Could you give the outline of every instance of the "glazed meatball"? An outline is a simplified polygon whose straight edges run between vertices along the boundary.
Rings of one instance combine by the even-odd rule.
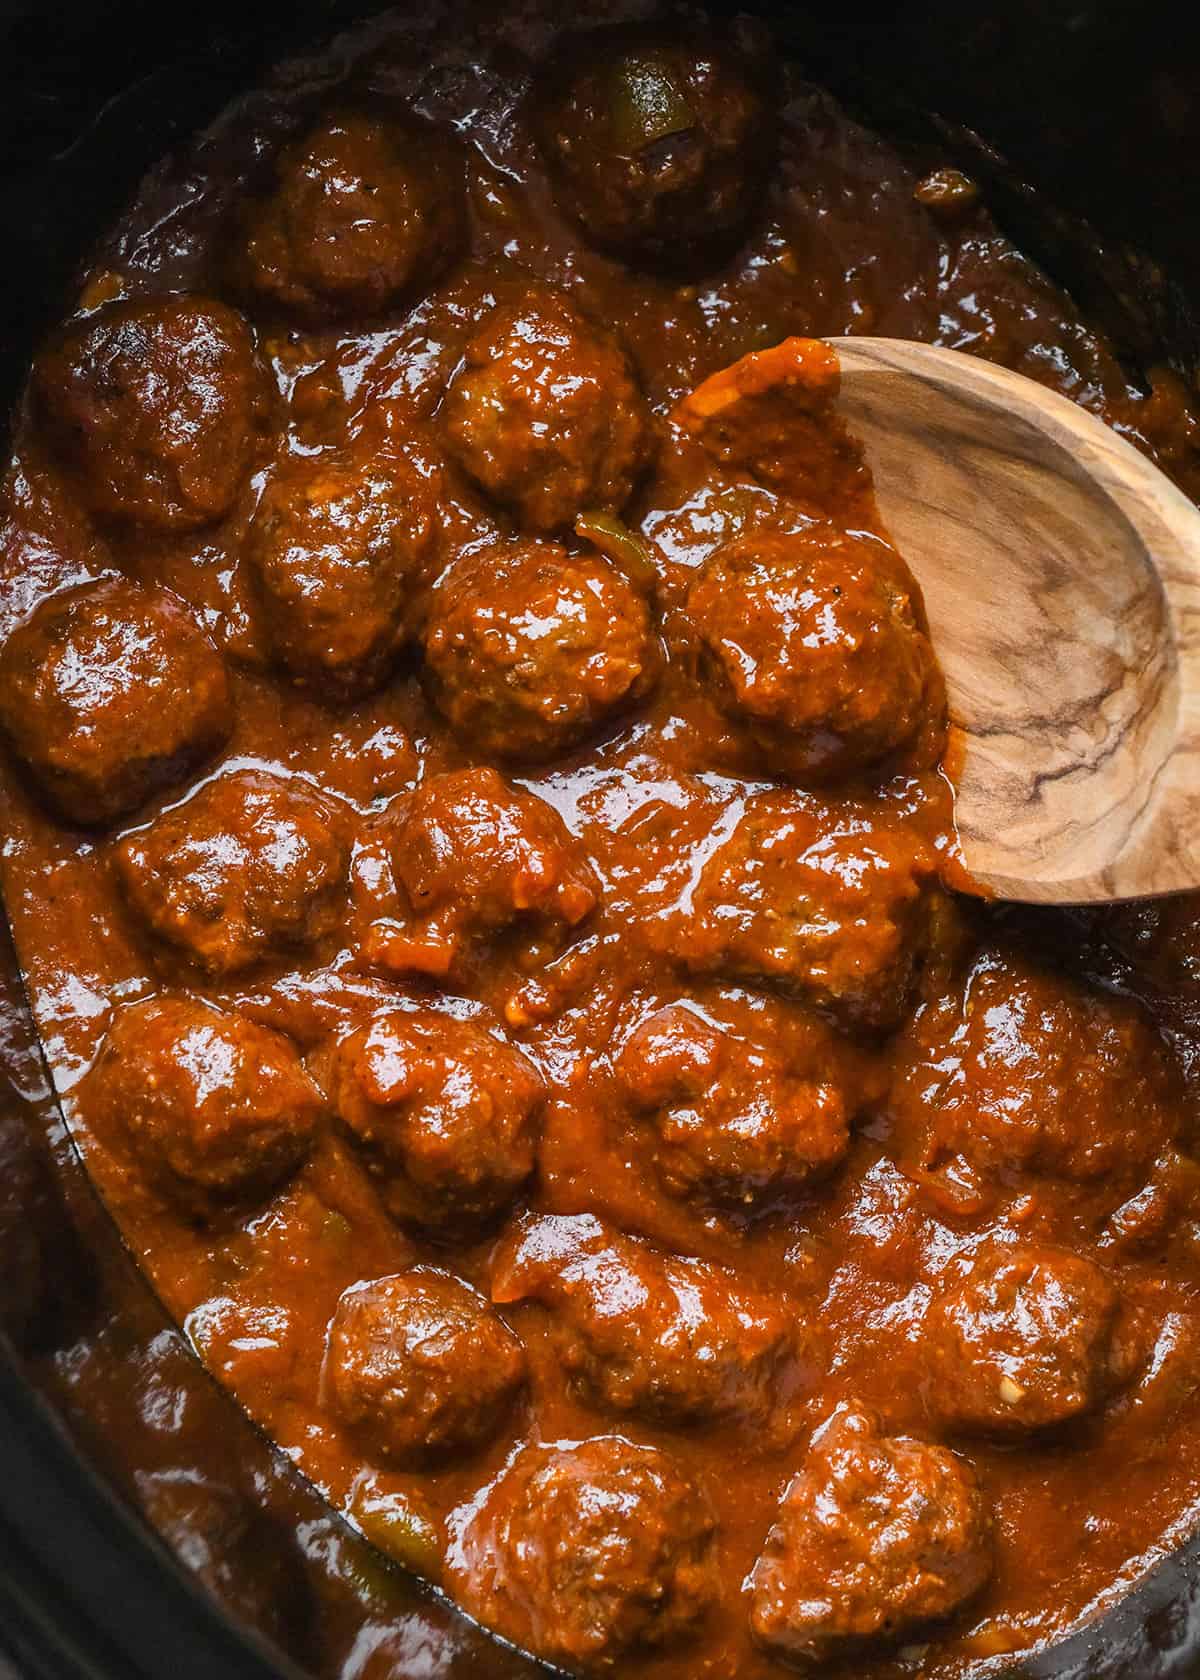
[[[440,412],[445,445],[472,479],[529,530],[548,533],[573,525],[577,515],[588,510],[620,511],[649,457],[650,416],[624,352],[609,331],[585,321],[563,294],[543,288],[530,290],[518,303],[498,307],[466,347],[463,362],[450,384]]]
[[[430,1228],[471,1226],[503,1211],[532,1172],[544,1089],[536,1068],[523,1054],[478,1023],[427,1012],[392,1011],[350,1034],[336,1050],[332,1078],[332,1104],[381,1183],[388,1208],[399,1220]]]
[[[716,551],[702,567],[688,595],[688,611],[701,647],[703,664],[723,708],[745,726],[767,772],[803,781],[820,781],[866,769],[903,751],[923,769],[936,761],[945,740],[944,698],[915,583],[900,558],[883,543],[864,535],[850,535],[829,525],[794,533],[764,532],[738,538]]]
[[[874,1030],[894,1028],[908,1004],[917,967],[926,945],[936,859],[931,848],[910,825],[850,801],[836,806],[798,795],[771,792],[751,797],[734,829],[709,856],[687,907],[646,932],[654,942],[665,941],[672,956],[693,972],[721,974],[774,987],[808,1002],[850,1026]]]
[[[926,1320],[929,1407],[952,1428],[1018,1436],[1066,1422],[1097,1406],[1123,1374],[1125,1353],[1117,1334],[1119,1301],[1114,1287],[1095,1263],[1048,1248],[1026,1247],[994,1254],[979,1261],[967,1278],[937,1298]]]
[[[655,1133],[657,1168],[671,1194],[753,1209],[770,1205],[830,1170],[843,1157],[849,1140],[844,1095],[830,1068],[822,1065],[817,1042],[812,1043],[813,1059],[798,1063],[720,1025],[684,1002],[662,1008],[641,1022],[625,1043],[615,1063],[616,1075],[634,1111],[646,1117]]]
[[[900,1047],[892,1104],[902,1151],[967,1214],[989,1204],[998,1194],[1026,1189],[1031,1179],[1046,1178],[1092,1186],[1112,1209],[1139,1183],[1172,1136],[1169,1070],[1156,1035],[1134,1004],[1037,968],[1015,953],[987,950],[975,960],[961,989],[923,1010]]]
[[[288,1039],[237,1014],[218,1010],[187,996],[164,996],[125,1007],[115,1016],[86,1088],[85,1115],[125,1138],[150,1179],[183,1210],[204,1218],[232,1205],[256,1203],[276,1188],[306,1157],[324,1107],[320,1096]]]
[[[264,201],[251,207],[242,263],[246,284],[261,297],[312,324],[377,313],[433,284],[462,250],[467,234],[462,160],[450,139],[428,125],[367,112],[337,112],[326,117],[310,131],[282,149],[276,161],[274,187]]]
[[[478,942],[522,923],[545,933],[577,926],[599,900],[599,884],[585,855],[551,806],[530,793],[518,791],[489,769],[471,769],[435,776],[401,801],[383,820],[403,921],[374,928],[366,953],[369,962],[390,972],[462,977]]]
[[[171,296],[118,301],[70,326],[39,358],[33,375],[33,396],[61,452],[77,468],[88,502],[100,515],[158,530],[193,530],[228,513],[261,449],[271,416],[270,386],[245,320],[226,305],[198,297]]]
[[[330,930],[336,921],[347,867],[348,845],[333,804],[304,781],[257,770],[241,770],[215,778],[197,793],[118,845],[114,862],[127,899],[155,933],[212,975],[233,974],[264,957],[302,950]]]
[[[453,1515],[447,1567],[449,1589],[468,1614],[520,1646],[572,1672],[612,1672],[625,1658],[671,1646],[697,1631],[719,1588],[713,1546],[714,1522],[707,1499],[671,1457],[653,1448],[609,1435],[581,1442],[527,1447],[482,1496]]]
[[[736,243],[756,207],[770,154],[771,108],[757,77],[735,51],[698,39],[663,39],[640,30],[623,28],[581,36],[549,65],[535,107],[535,123],[563,205],[599,247],[640,262],[673,270],[720,258]]]
[[[870,1640],[900,1637],[952,1612],[981,1588],[992,1570],[991,1518],[970,1468],[952,1452],[910,1438],[882,1436],[877,1418],[866,1412],[840,1410],[815,1435],[806,1461],[785,1492],[779,1517],[749,1578],[752,1631],[761,1644],[799,1666],[814,1669]]]
[[[483,1298],[452,1274],[424,1265],[399,1274],[351,1286],[341,1297],[329,1329],[323,1380],[326,1402],[372,1454],[391,1464],[413,1468],[478,1447],[496,1434],[525,1379],[525,1350]]]
[[[807,519],[832,522],[848,530],[871,530],[878,521],[871,479],[861,442],[851,434],[837,408],[842,370],[836,351],[825,341],[792,336],[764,350],[752,351],[709,377],[678,403],[671,417],[675,425],[713,458],[735,482],[749,476],[772,489]]]
[[[529,760],[546,759],[579,743],[601,723],[648,693],[660,666],[660,649],[645,601],[621,573],[594,553],[572,555],[554,543],[530,543],[498,550],[485,549],[452,570],[435,592],[425,637],[426,672],[435,703],[463,741],[482,754]]]
[[[783,1301],[754,1292],[711,1263],[664,1254],[641,1240],[626,1236],[589,1214],[529,1216],[495,1259],[491,1298],[502,1304],[533,1299],[552,1311],[562,1367],[604,1406],[676,1423],[698,1419],[733,1420],[788,1432],[788,1407],[813,1377],[815,1338]]]
[[[105,579],[49,598],[8,640],[0,654],[0,725],[44,794],[67,819],[85,825],[105,825],[176,782],[224,744],[232,726],[230,687],[222,659],[180,601],[166,591],[145,589],[122,579]]]
[[[297,682],[336,702],[358,698],[379,685],[388,676],[404,640],[413,597],[423,581],[438,525],[437,490],[398,449],[371,450],[355,442],[314,454],[281,456],[266,484],[250,528],[246,550],[270,645],[276,658]]]

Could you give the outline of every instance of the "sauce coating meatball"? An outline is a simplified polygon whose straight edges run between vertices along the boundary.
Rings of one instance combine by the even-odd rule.
[[[343,111],[328,115],[312,129],[282,149],[276,161],[274,186],[264,201],[252,208],[241,264],[245,283],[263,298],[313,324],[354,315],[372,315],[436,281],[463,248],[467,231],[462,161],[451,141],[429,125],[368,112]]]
[[[354,1285],[342,1294],[329,1328],[323,1383],[326,1402],[373,1454],[391,1464],[417,1468],[452,1452],[466,1452],[483,1444],[497,1432],[525,1379],[525,1350],[483,1298],[452,1274],[424,1265],[396,1275]]]
[[[297,682],[335,701],[355,699],[377,687],[387,676],[404,640],[412,598],[423,579],[438,524],[437,490],[398,449],[372,450],[357,442],[311,455],[283,455],[275,464],[251,523],[246,551],[262,609],[266,633],[274,655]]]
[[[814,1437],[806,1462],[786,1491],[778,1519],[749,1578],[752,1632],[763,1645],[801,1666],[813,1669],[869,1640],[902,1636],[952,1612],[982,1587],[992,1569],[992,1521],[970,1467],[951,1452],[908,1437],[884,1437],[873,1414],[842,1409]]]
[[[1143,1177],[1171,1137],[1170,1074],[1159,1040],[1133,1003],[1037,968],[1015,953],[987,950],[971,966],[962,988],[921,1012],[902,1045],[892,1102],[905,1152],[966,1213],[988,1205],[998,1193],[1018,1191],[1039,1177],[1091,1186],[1114,1208]]]
[[[8,640],[0,654],[0,725],[46,797],[70,820],[85,825],[106,825],[180,779],[224,744],[232,726],[231,689],[222,659],[179,600],[166,591],[145,589],[124,579],[106,579],[50,597]]]
[[[703,41],[661,37],[638,30],[616,29],[600,34],[593,32],[570,44],[545,72],[534,115],[541,143],[556,180],[559,200],[598,246],[639,262],[671,269],[719,258],[736,242],[755,210],[770,150],[770,108],[756,77],[735,51]]]
[[[38,358],[32,392],[62,454],[77,468],[85,496],[98,514],[154,529],[188,531],[226,515],[247,478],[271,418],[270,386],[246,321],[227,305],[199,297],[172,296],[118,301],[73,324]]]
[[[620,1661],[641,1651],[658,1650],[696,1633],[718,1589],[713,1543],[714,1521],[705,1495],[664,1452],[609,1435],[582,1442],[527,1447],[479,1499],[452,1516],[447,1569],[452,1591],[469,1614],[524,1648],[574,1672],[611,1672]]]
[[[86,1088],[86,1113],[125,1138],[155,1184],[185,1211],[203,1219],[233,1204],[249,1204],[267,1195],[306,1158],[325,1105],[292,1046],[286,1038],[235,1013],[219,1011],[187,996],[165,996],[133,1004],[116,1014]]]
[[[332,1077],[333,1107],[366,1156],[369,1168],[381,1181],[385,1201],[396,1218],[429,1228],[473,1225],[504,1210],[532,1172],[544,1088],[536,1068],[522,1053],[479,1024],[429,1012],[392,1011],[350,1034],[336,1049]]]
[[[761,533],[734,539],[706,561],[689,591],[688,612],[699,638],[703,663],[724,709],[744,724],[768,771],[799,780],[824,780],[866,769],[908,747],[907,757],[923,768],[936,762],[945,741],[944,699],[931,644],[925,632],[917,587],[900,557],[879,541],[825,525],[794,533]]]
[[[404,922],[376,924],[364,946],[368,962],[392,972],[462,976],[479,941],[525,923],[544,933],[574,927],[589,914],[599,900],[599,883],[583,852],[552,807],[534,795],[516,790],[490,769],[469,769],[436,776],[399,802],[383,821]]]
[[[904,1012],[927,937],[932,881],[937,863],[927,843],[902,823],[850,801],[834,806],[799,795],[772,792],[750,797],[737,824],[704,865],[689,906],[649,934],[665,941],[675,958],[694,973],[718,973],[772,986],[809,1002],[849,1025],[877,1031],[895,1026]]]
[[[624,1044],[615,1063],[615,1073],[634,1110],[647,1118],[656,1136],[656,1165],[666,1188],[674,1195],[747,1208],[767,1206],[833,1169],[848,1145],[846,1101],[831,1067],[823,1066],[815,1022],[809,1059],[793,1060],[708,1018],[682,1001],[660,1009],[641,1022]]]
[[[582,318],[565,295],[548,288],[533,288],[517,303],[498,306],[466,346],[463,362],[449,386],[439,415],[447,448],[473,480],[530,531],[550,533],[569,526],[586,510],[620,511],[650,455],[650,415],[627,358],[612,333]]]
[[[732,1420],[789,1432],[788,1409],[814,1374],[813,1335],[784,1303],[740,1284],[731,1274],[707,1262],[670,1255],[619,1232],[589,1214],[529,1216],[494,1261],[491,1294],[496,1303],[536,1300],[553,1312],[561,1365],[604,1406],[676,1423],[697,1419]]]
[[[265,957],[305,948],[330,929],[336,920],[349,852],[333,803],[303,781],[258,770],[243,770],[217,777],[182,804],[158,817],[148,828],[125,838],[115,850],[114,863],[128,900],[154,932],[214,976],[234,973]]]
[[[740,477],[747,474],[785,497],[809,518],[828,521],[844,529],[874,531],[878,523],[871,478],[861,443],[850,433],[836,406],[842,371],[834,348],[818,339],[790,337],[775,346],[750,353],[706,379],[674,408],[672,421],[720,465]]]
[[[1101,1268],[1084,1258],[1037,1246],[1016,1250],[1002,1250],[979,1261],[965,1280],[943,1293],[932,1305],[925,1324],[929,1406],[951,1427],[969,1431],[1017,1436],[1061,1424],[1094,1408],[1127,1372],[1126,1354],[1118,1335],[1119,1297]]]
[[[455,567],[435,592],[425,636],[426,671],[436,705],[462,739],[479,752],[505,758],[542,760],[575,745],[620,708],[637,702],[649,691],[660,666],[660,651],[646,603],[621,572],[594,553],[571,554],[555,543],[528,543],[499,550],[485,549]]]

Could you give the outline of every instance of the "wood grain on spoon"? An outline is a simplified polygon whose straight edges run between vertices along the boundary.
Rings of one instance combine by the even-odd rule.
[[[957,778],[957,818],[965,864],[973,877],[1000,897],[1033,902],[1087,902],[1172,892],[1200,885],[1200,511],[1138,451],[1098,419],[1029,379],[957,352],[893,339],[831,340],[843,367],[839,410],[866,447],[882,520],[922,586],[962,748]]]

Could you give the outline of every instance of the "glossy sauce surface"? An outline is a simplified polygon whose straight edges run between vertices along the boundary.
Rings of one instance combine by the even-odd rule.
[[[1196,422],[1169,372],[1144,394],[962,187],[899,155],[789,70],[776,81],[764,39],[669,26],[693,57],[743,58],[762,79],[769,143],[748,118],[740,160],[753,215],[681,276],[658,225],[624,228],[634,252],[608,256],[616,196],[563,213],[571,175],[542,130],[572,72],[536,7],[498,21],[446,14],[428,36],[399,19],[252,97],[147,185],[85,279],[82,308],[130,312],[123,354],[186,423],[178,454],[94,422],[95,377],[70,339],[40,360],[5,489],[3,632],[54,595],[70,664],[77,589],[114,571],[187,604],[186,631],[110,582],[96,642],[148,667],[113,765],[40,757],[41,642],[8,659],[34,734],[16,729],[5,890],[43,1034],[92,1171],[157,1287],[205,1360],[341,1509],[507,1635],[563,1663],[651,1673],[767,1676],[787,1661],[861,1674],[948,1674],[1053,1637],[1136,1567],[1193,1508],[1198,1316],[1188,905],[1094,926],[1051,916],[1013,919],[956,896],[935,676],[911,643],[921,612],[847,679],[840,659],[862,631],[831,603],[833,670],[779,702],[806,636],[804,589],[823,587],[806,543],[854,594],[871,636],[906,587],[853,474],[784,475],[746,417],[713,441],[689,396],[724,367],[792,336],[894,333],[977,351],[1055,385],[1138,440],[1194,491]],[[550,1527],[525,1538],[538,1558],[604,1521],[578,1492],[610,1477],[654,1515],[596,1603],[568,1582],[550,1611],[519,1571],[494,1570],[493,1507],[511,1530],[533,1485]],[[306,267],[286,243],[322,226],[321,180],[394,168],[393,124],[437,192],[408,206],[424,242],[372,245],[362,266],[315,240]],[[837,1578],[813,1537],[812,1504],[843,1461],[880,1490],[862,1521],[870,1560],[884,1512],[904,1510],[897,1556],[847,1586],[827,1626],[797,1625],[798,1581]],[[235,315],[145,330],[136,305],[170,291],[216,297]],[[538,448],[480,420],[536,406],[549,383],[557,434]],[[452,1349],[411,1394],[396,1338],[424,1347],[429,1314]],[[169,1124],[202,1108],[209,1079],[240,1092],[232,1131]],[[195,412],[172,389],[180,342],[219,402]],[[715,171],[706,238],[741,199]],[[295,545],[319,556],[297,599]],[[146,1102],[147,1067],[179,1096]],[[281,156],[295,197],[267,197]],[[496,655],[495,612],[517,652]],[[927,1568],[910,1583],[909,1533]]]

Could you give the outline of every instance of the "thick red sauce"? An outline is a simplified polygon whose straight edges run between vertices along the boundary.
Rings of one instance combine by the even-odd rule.
[[[10,769],[5,894],[43,1038],[88,1166],[158,1290],[202,1357],[341,1511],[504,1633],[558,1660],[653,1674],[767,1676],[789,1660],[852,1673],[949,1675],[1054,1638],[1186,1525],[1196,1496],[1198,1318],[1188,903],[1090,928],[1049,914],[1014,919],[956,895],[936,673],[876,664],[842,701],[869,751],[754,711],[716,650],[755,565],[785,569],[816,520],[838,527],[837,564],[876,585],[880,558],[860,480],[833,472],[798,489],[737,431],[729,448],[688,431],[688,395],[729,364],[788,338],[867,332],[927,339],[992,357],[1092,407],[1197,491],[1196,421],[1170,372],[1138,391],[1057,289],[1009,245],[968,189],[863,130],[750,32],[685,50],[744,58],[766,127],[700,209],[727,246],[668,274],[680,254],[658,226],[636,228],[633,260],[610,255],[612,203],[571,216],[532,130],[578,60],[554,58],[554,29],[534,6],[481,22],[467,9],[387,22],[250,97],[148,181],[87,272],[77,322],[40,359],[5,488],[3,632],[23,635],[40,603],[114,573],[178,598],[146,619],[129,584],[101,586],[139,684],[116,704],[147,763],[50,765],[31,686],[8,673],[6,727],[25,769]],[[331,180],[364,138],[345,112],[437,126],[415,142],[431,233],[400,298],[353,274],[343,251],[300,274],[294,251],[323,200],[269,198],[273,173],[328,110],[352,133],[309,169]],[[589,1646],[587,1581],[548,1606],[501,1579],[495,1512],[534,1510],[535,1577],[587,1527],[569,1489],[536,1480],[539,1446],[615,1435],[651,1479],[644,1544],[611,1566],[615,1611]],[[419,1265],[449,1271],[479,1292],[449,1362],[444,1417],[457,1449],[420,1463],[387,1424],[389,1398],[358,1368],[344,1292]],[[179,348],[229,427],[201,449],[202,415],[153,480],[119,427],[100,458],[77,444],[128,374],[97,374],[79,335],[174,292],[203,294],[246,317],[179,318],[137,351],[175,403]],[[575,581],[592,567],[605,656],[554,710],[510,706],[479,614],[542,588],[530,542],[559,542]],[[405,561],[412,616],[391,622],[373,581],[323,641],[293,608],[286,531],[329,496],[331,538]],[[234,1022],[179,1081],[242,1078],[241,1118],[267,1096],[250,1172],[172,1130],[154,1093],[183,1066],[185,1028]],[[870,1451],[884,1490],[867,1513],[862,1603],[815,1539],[814,1489],[831,1462],[840,1409],[868,1421],[849,1430],[849,1476]],[[491,369],[528,342],[563,437],[604,437],[536,452],[527,434],[477,435]],[[452,1162],[388,1141],[400,1112],[434,1087],[452,1132],[468,1108],[476,1118]],[[197,912],[186,891],[196,834],[256,895]],[[286,843],[248,858],[251,800],[296,802]],[[597,506],[646,541],[603,560],[570,527]],[[817,1578],[837,1602],[816,1633],[794,1607]],[[466,179],[458,231],[439,224],[456,166]],[[881,748],[904,685],[917,721]],[[678,1318],[636,1281],[674,1277]],[[811,456],[834,424],[824,407],[800,434]],[[911,1493],[895,1556],[880,1534]],[[921,631],[913,590],[903,646]]]

